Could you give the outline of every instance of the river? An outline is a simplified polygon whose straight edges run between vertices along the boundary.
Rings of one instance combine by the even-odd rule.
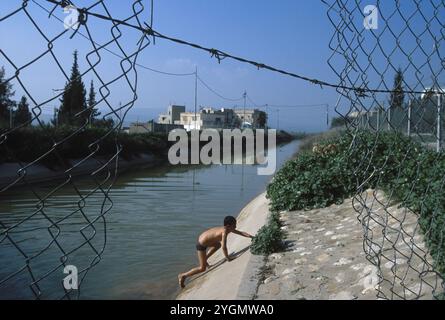
[[[30,263],[30,269],[24,268],[0,286],[0,299],[27,299],[34,298],[33,290],[42,292],[41,299],[59,299],[64,293],[62,283],[64,277],[61,257],[68,257],[66,264],[77,266],[80,280],[84,276],[80,292],[80,299],[173,299],[177,292],[177,274],[188,269],[197,263],[195,244],[197,236],[206,228],[222,224],[224,216],[237,214],[251,200],[265,189],[271,177],[257,175],[257,166],[246,165],[174,166],[167,165],[154,168],[140,168],[121,174],[110,191],[110,198],[113,203],[111,210],[106,214],[106,246],[99,263],[89,270],[88,267],[103,246],[105,237],[104,220],[98,219],[94,224],[94,229],[87,226],[87,220],[94,221],[100,211],[105,196],[98,191],[82,201],[79,195],[70,184],[58,189],[46,202],[43,208],[36,208],[37,199],[51,190],[56,184],[50,183],[30,189],[26,188],[0,195],[0,221],[9,226],[22,220],[34,213],[32,217],[24,222],[5,238],[0,238],[0,280],[26,266],[26,261],[23,255],[34,256]],[[295,141],[277,148],[277,162],[278,168],[297,151],[299,142]],[[84,196],[93,190],[95,184],[90,179],[75,179],[77,191]],[[108,208],[111,202],[107,201],[104,208]],[[58,223],[52,227],[50,221]]]

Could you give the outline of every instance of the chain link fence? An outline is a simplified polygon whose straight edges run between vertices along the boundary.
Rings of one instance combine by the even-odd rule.
[[[101,260],[107,241],[107,216],[114,205],[109,193],[117,176],[122,148],[120,140],[124,118],[137,99],[138,78],[136,66],[139,54],[152,42],[148,36],[122,29],[122,23],[113,20],[108,1],[90,1],[88,8],[77,9],[71,1],[61,1],[23,0],[2,4],[10,11],[1,13],[0,27],[11,36],[7,39],[3,38],[0,50],[0,67],[4,66],[2,87],[22,93],[29,103],[32,117],[25,122],[19,123],[12,118],[13,105],[10,106],[10,122],[6,111],[0,135],[0,162],[3,166],[0,187],[0,197],[5,211],[9,209],[8,203],[14,201],[14,193],[26,193],[35,199],[35,203],[23,203],[13,217],[4,212],[0,212],[0,298],[68,299],[81,297],[82,288],[89,272]],[[92,79],[99,84],[97,98],[83,110],[70,114],[71,125],[56,129],[44,122],[44,115],[59,107],[66,91],[71,89],[81,79]],[[124,22],[143,26],[144,21],[149,21],[150,9],[144,8],[144,1],[132,1],[125,12],[113,13]],[[93,109],[108,110],[102,114],[102,122],[111,124],[97,134],[86,134],[91,131]],[[37,188],[31,178],[50,162],[54,176],[48,176],[44,186]],[[78,144],[87,145],[89,151],[72,155],[75,160],[67,160],[65,147],[70,143],[72,147]],[[66,60],[78,48],[79,75],[69,77],[72,61]],[[88,20],[88,10],[95,10],[110,19],[100,23]],[[55,89],[51,91],[47,74],[66,85],[65,90]],[[72,272],[71,266],[76,267],[78,272],[77,285],[71,277],[68,287],[62,280]],[[89,186],[93,183],[95,187],[85,188],[77,173],[88,173]],[[31,81],[37,81],[49,91],[44,94]],[[45,137],[46,143],[38,139],[32,140],[34,134]],[[31,122],[35,133],[20,134],[30,129]],[[26,44],[28,38],[30,47],[14,45],[19,42]],[[63,119],[56,114],[54,120],[57,128],[57,121]],[[6,101],[1,101],[2,108],[6,110]],[[29,160],[31,149],[36,156]],[[15,30],[26,30],[15,35]],[[12,162],[18,166],[7,167]],[[25,144],[22,137],[29,140]]]
[[[153,11],[144,7],[148,1],[132,1],[125,12],[110,12],[109,1],[92,1],[87,8],[76,8],[72,1],[36,0],[12,1],[11,10],[0,17],[0,27],[10,31],[13,26],[21,25],[37,37],[42,45],[19,56],[8,46],[0,47],[0,65],[5,66],[3,86],[12,85],[30,101],[32,118],[23,123],[8,122],[0,133],[0,161],[6,159],[18,163],[14,177],[2,177],[0,188],[1,202],[13,201],[13,192],[30,192],[35,198],[33,205],[24,205],[14,219],[0,218],[0,297],[13,296],[24,287],[30,288],[21,298],[79,298],[82,290],[66,289],[62,280],[64,268],[72,264],[79,268],[79,289],[90,271],[101,260],[107,240],[107,216],[113,205],[110,192],[117,175],[122,146],[119,140],[125,116],[137,100],[139,55],[156,37],[207,52],[220,61],[227,58],[328,88],[335,88],[340,96],[335,112],[346,121],[347,134],[354,136],[351,152],[364,145],[360,133],[364,130],[372,132],[375,142],[367,145],[357,169],[366,179],[357,179],[357,191],[353,203],[364,231],[364,248],[368,260],[376,267],[378,299],[398,299],[439,298],[443,296],[444,252],[443,233],[445,229],[443,186],[445,175],[442,164],[445,159],[441,151],[444,116],[444,30],[445,5],[443,0],[377,1],[373,7],[360,0],[322,0],[334,30],[329,46],[332,54],[327,62],[339,81],[334,84],[300,75],[161,34],[152,29]],[[99,84],[98,99],[83,110],[70,115],[77,123],[61,133],[53,130],[42,121],[42,114],[63,99],[66,89],[42,96],[30,82],[28,74],[46,61],[69,87],[81,79],[92,78]],[[388,188],[379,184],[385,169],[373,165],[379,141],[385,132],[397,132],[417,143],[400,156],[400,147],[394,141],[394,151],[386,158],[403,157],[398,170],[402,181]],[[52,143],[40,146],[38,157],[24,160],[22,151],[13,150],[11,141],[20,143],[17,133],[32,123],[42,129]],[[37,189],[29,178],[31,173],[49,160],[62,173],[61,180],[48,180],[46,189]],[[89,48],[78,53],[86,66],[74,78],[69,76],[64,48],[71,46],[73,50],[80,40]],[[91,125],[91,115],[97,107],[108,110],[102,117],[103,122],[118,120],[99,136],[85,137],[84,133]],[[63,154],[66,144],[76,142],[87,138],[89,153],[78,155],[77,161],[67,161]],[[49,23],[67,23],[56,13],[75,8],[78,25],[60,29],[49,27]],[[89,177],[96,187],[84,189],[75,172],[88,164]],[[58,191],[69,188],[77,199],[68,201]],[[436,167],[432,175],[426,176],[420,173],[431,164]],[[105,156],[100,151],[110,147],[110,137],[115,151]],[[404,176],[408,165],[414,178],[410,180]],[[374,190],[367,189],[370,178],[375,180]],[[41,66],[42,84],[46,70]],[[56,286],[61,294],[52,294]],[[110,52],[114,60],[110,62]]]
[[[440,0],[422,1],[418,0],[402,1],[377,1],[371,7],[367,1],[323,0],[334,32],[329,45],[331,53],[328,63],[342,85],[364,88],[364,92],[359,92],[337,88],[340,98],[336,108],[339,117],[343,118],[347,131],[353,138],[351,153],[363,146],[357,171],[361,173],[357,181],[357,191],[353,203],[364,232],[364,249],[368,259],[373,265],[378,278],[376,285],[379,299],[418,299],[443,298],[444,286],[443,258],[445,251],[444,237],[443,184],[445,172],[441,169],[444,160],[441,152],[442,144],[442,133],[444,126],[444,110],[445,22],[445,2]],[[410,138],[409,145],[401,146],[394,140],[383,166],[375,166],[375,159],[380,155],[379,144],[391,132]],[[398,161],[396,172],[397,179],[389,186],[383,182],[393,159]],[[373,142],[362,140],[362,131],[372,132]],[[370,181],[374,181],[373,189],[369,189]],[[391,90],[389,94],[378,90]]]

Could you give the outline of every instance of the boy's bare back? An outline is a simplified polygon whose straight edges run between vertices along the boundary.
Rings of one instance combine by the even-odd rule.
[[[206,247],[212,247],[216,246],[222,242],[223,236],[226,231],[224,227],[215,227],[205,231],[199,236],[198,240],[200,244]]]
[[[246,237],[251,238],[254,237],[246,232],[236,230],[236,219],[230,215],[224,218],[224,226],[211,228],[203,232],[198,238],[198,242],[196,245],[196,249],[198,254],[199,266],[192,269],[185,273],[180,273],[178,276],[179,286],[183,289],[185,278],[204,272],[208,266],[207,259],[211,257],[221,246],[225,257],[229,261],[233,260],[233,258],[229,256],[226,242],[228,234],[232,233]]]

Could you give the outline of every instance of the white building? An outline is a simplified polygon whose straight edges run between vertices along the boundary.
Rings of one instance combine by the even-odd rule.
[[[186,110],[185,106],[174,105],[170,105],[168,108],[168,113],[166,114],[160,114],[159,116],[158,123],[161,124],[177,124],[180,120],[180,114],[184,112]]]

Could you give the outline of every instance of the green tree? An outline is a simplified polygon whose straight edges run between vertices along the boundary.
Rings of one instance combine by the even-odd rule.
[[[88,120],[89,114],[85,111],[87,108],[85,87],[82,81],[78,63],[78,53],[76,49],[74,53],[74,60],[71,72],[70,81],[65,86],[61,101],[61,105],[58,114],[58,125],[65,125],[80,126],[85,124]],[[77,114],[83,111],[83,113]]]
[[[14,106],[15,102],[10,98],[15,94],[12,90],[12,85],[8,82],[5,81],[5,70],[3,66],[0,70],[0,127],[9,127],[9,108]]]
[[[99,119],[95,121],[95,126],[98,127],[102,128],[111,129],[116,125],[115,121],[111,118],[106,118],[108,119]]]
[[[94,106],[97,104],[96,97],[96,92],[95,92],[93,80],[92,80],[90,85],[90,89],[87,103],[89,111],[90,117],[90,123],[91,125],[95,125],[99,119],[98,118],[101,114],[101,112]]]
[[[55,127],[59,126],[58,125],[58,109],[54,109],[53,117],[54,118],[50,119],[50,124]]]
[[[390,95],[390,107],[393,109],[398,108],[403,109],[403,106],[405,98],[404,90],[403,85],[404,80],[403,71],[399,68],[396,73],[394,80],[394,86],[392,91]]]
[[[29,104],[27,100],[26,96],[22,96],[22,97],[18,105],[18,109],[15,113],[15,125],[19,125],[26,124],[26,126],[30,125],[31,124],[32,116],[29,110]]]
[[[257,123],[257,127],[261,128],[265,128],[266,126],[268,117],[266,112],[262,111],[261,110],[258,114]]]
[[[348,122],[348,118],[346,117],[336,117],[332,119],[331,124],[331,129],[333,128],[342,127],[346,126]]]

